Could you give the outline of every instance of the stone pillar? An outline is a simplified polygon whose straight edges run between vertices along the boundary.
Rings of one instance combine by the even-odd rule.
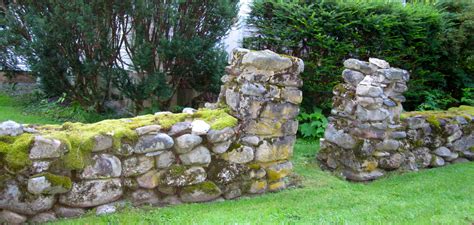
[[[355,59],[349,59],[344,62],[345,69],[342,74],[345,83],[337,85],[334,89],[333,107],[324,139],[321,140],[321,148],[318,157],[322,167],[339,173],[348,179],[358,181],[362,181],[375,179],[383,175],[383,171],[378,168],[377,155],[398,150],[401,143],[396,139],[402,139],[407,136],[400,122],[400,116],[403,109],[401,104],[405,99],[403,94],[407,89],[406,82],[410,79],[407,71],[390,67],[386,61],[370,57],[369,62],[360,61]]]
[[[255,153],[255,163],[267,166],[273,164],[278,167],[282,165],[291,171],[292,165],[288,160],[292,156],[298,125],[296,118],[299,113],[299,105],[302,100],[302,92],[299,88],[304,84],[298,75],[304,70],[303,61],[298,58],[277,54],[269,50],[259,51],[253,51],[245,49],[234,49],[232,62],[226,69],[227,75],[222,78],[224,84],[217,104],[221,107],[228,107],[232,115],[240,120],[240,141],[243,146],[253,148]]]

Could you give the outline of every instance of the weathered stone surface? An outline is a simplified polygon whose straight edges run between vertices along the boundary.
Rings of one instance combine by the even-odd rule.
[[[370,85],[365,85],[359,84],[356,89],[356,94],[360,96],[375,97],[373,98],[380,97],[383,93],[383,89],[379,87]]]
[[[100,205],[112,202],[117,200],[123,195],[121,180],[117,178],[111,179],[83,181],[79,183],[74,183],[71,191],[67,193],[60,196],[59,201],[62,204],[73,207],[91,207]]]
[[[268,186],[268,190],[271,192],[279,191],[285,189],[287,185],[286,184],[284,181],[275,181],[277,182],[270,183]]]
[[[146,126],[140,127],[135,130],[139,136],[141,136],[147,134],[154,134],[158,133],[161,129],[161,126],[159,125],[150,125]]]
[[[232,141],[228,140],[230,141],[226,141],[219,143],[215,143],[212,148],[212,150],[214,153],[221,154],[226,152],[229,148],[232,143]]]
[[[303,81],[297,76],[290,74],[275,74],[274,76],[270,77],[270,79],[269,83],[288,87],[302,87],[303,85]]]
[[[401,80],[408,81],[409,77],[409,73],[406,71],[401,69],[395,68],[390,68],[386,69],[381,69],[377,70],[377,74],[382,75],[386,78],[390,80]]]
[[[182,153],[186,153],[190,151],[195,147],[199,145],[202,141],[203,140],[200,136],[192,134],[185,134],[176,138],[176,143],[175,148],[176,152],[182,154]]]
[[[160,200],[156,192],[153,190],[140,189],[136,191],[134,191],[131,195],[131,199],[132,203],[134,206],[138,206],[146,204],[155,205],[159,203],[161,201]]]
[[[246,145],[251,146],[258,146],[260,141],[260,138],[257,136],[246,136],[242,138],[241,137],[241,142]]]
[[[386,69],[390,68],[390,67],[389,63],[384,60],[376,58],[369,58],[369,63],[373,64],[382,69]]]
[[[176,157],[172,151],[166,151],[156,157],[156,167],[160,169],[167,168],[172,165],[176,161]]]
[[[219,197],[222,193],[222,192],[217,185],[210,181],[207,181],[202,183],[194,185],[188,186],[182,188],[179,194],[182,202],[204,202],[213,200]]]
[[[0,190],[0,208],[22,214],[27,215],[34,215],[40,212],[46,211],[52,208],[55,202],[55,197],[51,195],[38,195],[31,198],[26,198],[25,194],[21,192],[17,182],[15,181],[8,181],[4,184],[4,188]]]
[[[167,196],[165,197],[161,200],[162,205],[163,204],[170,205],[177,205],[182,204],[181,199],[180,201],[179,197],[175,196]]]
[[[52,212],[42,212],[44,213],[40,213],[30,218],[29,222],[36,224],[40,223],[44,223],[52,221],[57,220],[57,219],[56,215]]]
[[[255,151],[255,161],[260,162],[269,162],[289,159],[293,153],[293,148],[295,141],[295,136],[286,136],[288,137],[277,138],[272,140],[272,142],[264,141],[262,143]]]
[[[44,159],[57,158],[61,156],[64,151],[65,150],[61,147],[61,143],[59,140],[53,139],[48,139],[41,136],[36,136],[34,139],[34,143],[32,148],[30,151],[29,158],[32,159]]]
[[[463,136],[463,134],[461,130],[458,130],[458,131],[448,137],[447,140],[448,143],[451,143],[459,139]]]
[[[186,113],[187,114],[192,115],[197,112],[197,110],[193,108],[187,107],[183,109],[182,112],[182,113]]]
[[[240,197],[242,194],[242,190],[239,188],[235,188],[237,189],[232,189],[225,192],[224,194],[224,198],[227,199],[234,199]]]
[[[135,147],[134,150],[135,153],[145,153],[163,150],[171,148],[174,144],[174,140],[168,135],[163,133],[159,133],[155,135],[145,135],[139,138],[138,142]]]
[[[378,144],[375,146],[376,150],[383,151],[393,151],[398,150],[400,146],[400,142],[395,140],[387,139],[382,142]]]
[[[344,67],[348,69],[359,71],[365,74],[371,74],[375,72],[377,68],[377,67],[366,62],[355,59],[348,59],[344,61]]]
[[[24,216],[11,211],[6,210],[2,210],[1,212],[0,210],[0,223],[11,224],[22,224],[26,222],[27,218],[27,217]]]
[[[350,84],[355,87],[364,79],[365,75],[357,71],[352,70],[348,69],[345,69],[342,73],[343,78],[346,83]]]
[[[382,121],[388,118],[390,114],[388,110],[381,108],[372,110],[366,109],[360,106],[357,106],[356,113],[357,119],[364,122],[365,121]]]
[[[299,113],[299,107],[296,105],[289,103],[280,104],[278,103],[268,103],[263,109],[260,115],[261,118],[295,118]]]
[[[281,97],[283,100],[284,101],[294,104],[299,104],[302,102],[303,98],[303,92],[297,88],[291,87],[285,87],[287,88],[283,88],[281,92]]]
[[[287,161],[286,162],[274,164],[266,168],[266,173],[269,180],[270,181],[275,181],[285,177],[289,175],[293,169],[293,165],[291,162]]]
[[[96,214],[97,216],[109,214],[115,213],[117,211],[117,207],[113,204],[106,204],[104,205],[99,206],[94,210],[96,210]]]
[[[256,96],[263,96],[266,91],[265,87],[263,85],[256,83],[244,83],[241,88],[241,92],[243,95]]]
[[[165,185],[170,186],[178,187],[183,186],[197,184],[202,182],[206,180],[207,175],[205,170],[201,167],[192,167],[188,169],[187,169],[183,166],[172,166],[164,175],[162,180]]]
[[[223,156],[223,158],[232,163],[236,163],[241,164],[247,163],[253,160],[254,158],[254,149],[250,147],[246,146],[242,146],[242,147],[235,149],[227,153]]]
[[[86,212],[86,210],[82,208],[73,208],[57,205],[55,205],[54,210],[55,214],[59,217],[66,218],[74,217],[78,217],[85,214]]]
[[[211,155],[209,151],[206,147],[202,146],[198,146],[188,153],[182,154],[179,157],[181,161],[184,165],[206,165],[210,163],[211,161]]]
[[[266,175],[267,174],[265,169],[261,168],[257,170],[254,170],[256,169],[251,170],[249,176],[250,174],[250,178],[257,179],[264,178]]]
[[[146,172],[153,168],[154,164],[154,158],[152,157],[148,157],[143,155],[141,156],[135,156],[128,158],[123,161],[122,168],[122,172],[124,177],[134,176],[145,173]]]
[[[159,172],[155,170],[151,170],[146,173],[142,175],[137,178],[137,182],[139,187],[147,189],[151,189],[155,188],[159,185],[160,179],[163,173],[164,172]]]
[[[229,127],[221,130],[210,130],[207,134],[207,140],[212,143],[222,142],[227,141],[232,138],[235,134],[234,128]]]
[[[23,133],[23,126],[20,124],[10,120],[8,121],[7,121],[0,123],[0,136],[17,136]]]
[[[108,154],[101,154],[93,156],[92,161],[93,159],[93,164],[86,167],[80,175],[81,179],[90,179],[105,178],[120,177],[122,172],[122,167],[121,162],[116,156]]]
[[[298,122],[294,120],[282,121],[277,119],[261,118],[257,120],[252,120],[248,122],[244,128],[244,132],[251,135],[257,135],[271,137],[279,137],[287,135],[294,135],[297,130]]]
[[[269,50],[265,50],[263,51],[252,51],[246,54],[242,58],[242,64],[246,66],[253,67],[257,69],[262,70],[279,71],[287,69],[293,65],[290,58],[281,56]]]
[[[388,158],[383,158],[379,160],[379,167],[385,169],[389,170],[393,170],[398,169],[401,165],[403,161],[403,157],[401,154],[397,153],[395,154],[394,154]]]
[[[447,157],[451,156],[452,152],[447,148],[443,146],[441,147],[440,147],[436,149],[435,148],[434,154],[435,154],[441,157]]]
[[[345,133],[341,130],[336,130],[334,126],[330,125],[326,128],[325,135],[324,134],[325,140],[326,140],[339,146],[346,149],[351,149],[355,147],[357,143],[355,139],[350,135],[346,133]]]
[[[434,156],[430,154],[430,150],[428,148],[424,147],[422,147],[415,149],[413,152],[415,159],[416,167],[419,168],[424,168],[429,166],[433,157]]]
[[[226,103],[232,110],[237,111],[240,103],[240,97],[238,92],[233,90],[234,89],[227,89],[225,93],[226,99],[225,97]]]
[[[210,129],[211,128],[209,124],[202,120],[195,120],[191,123],[192,129],[192,133],[196,135],[203,135],[207,134],[207,133]]]
[[[405,120],[407,122],[409,130],[410,129],[417,129],[425,127],[429,125],[423,117],[410,117]]]
[[[173,125],[168,133],[169,135],[174,136],[182,134],[191,132],[192,127],[191,122],[180,122]]]
[[[113,140],[111,136],[105,135],[98,135],[94,137],[95,143],[94,148],[93,146],[92,152],[99,152],[107,149],[112,148],[113,142]]]
[[[384,175],[382,171],[380,170],[376,170],[369,172],[354,172],[349,170],[345,170],[344,172],[343,170],[343,176],[350,180],[355,181],[367,181],[374,180],[383,176]]]
[[[437,156],[433,156],[432,160],[430,165],[433,167],[440,167],[445,165],[445,160],[441,157]]]
[[[260,194],[266,191],[268,184],[266,180],[254,180],[256,181],[251,181],[249,191],[248,189],[248,193],[253,194]]]

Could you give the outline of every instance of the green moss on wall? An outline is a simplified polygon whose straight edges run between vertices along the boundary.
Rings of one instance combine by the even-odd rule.
[[[226,109],[218,109],[214,110],[206,109],[201,109],[196,112],[195,115],[196,118],[199,118],[210,124],[211,128],[215,130],[219,130],[223,129],[227,127],[232,127],[237,125],[238,121],[236,118],[230,115],[226,112]]]
[[[427,118],[446,119],[450,119],[459,116],[461,116],[469,119],[472,116],[474,116],[474,107],[470,106],[466,106],[462,105],[463,106],[451,108],[445,111],[415,111],[402,113],[401,118],[401,119],[405,119],[409,117],[418,116],[422,116]]]
[[[3,161],[7,167],[11,170],[16,171],[20,170],[29,165],[31,165],[31,161],[29,158],[29,150],[33,143],[33,135],[29,134],[23,134],[18,136],[13,137],[9,136],[4,136],[0,137],[0,161]]]
[[[42,174],[37,174],[32,177],[40,177],[44,176],[51,184],[53,186],[57,186],[62,187],[67,190],[70,190],[72,187],[72,182],[70,178],[69,177],[57,175],[49,173],[40,173]]]
[[[183,187],[182,192],[185,193],[192,193],[196,191],[199,191],[212,195],[221,193],[220,190],[216,184],[210,181],[204,181],[204,182],[194,185]]]

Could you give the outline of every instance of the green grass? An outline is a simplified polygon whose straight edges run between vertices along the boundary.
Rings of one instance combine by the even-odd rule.
[[[149,207],[139,209],[129,208],[119,213],[97,217],[91,214],[79,219],[56,221],[57,224],[233,224],[337,224],[468,224],[474,223],[474,163],[452,165],[442,168],[391,176],[368,184],[346,182],[326,172],[321,171],[314,160],[317,144],[300,141],[296,146],[294,159],[296,172],[303,177],[304,188],[286,190],[281,192],[252,197],[247,197],[237,200],[199,204],[188,204],[163,208],[153,208]]]
[[[40,115],[36,115],[28,114],[23,110],[23,105],[18,101],[4,94],[0,93],[0,121],[11,120],[15,121],[19,123],[34,124],[45,124],[58,123],[58,121],[54,119],[44,117]]]
[[[327,172],[321,171],[314,159],[318,147],[318,143],[309,143],[299,140],[296,146],[294,158],[295,170],[303,179],[303,188],[285,190],[281,192],[229,201],[198,204],[188,204],[163,208],[128,208],[118,213],[104,216],[96,216],[91,212],[82,218],[56,221],[55,224],[329,224],[470,224],[474,223],[474,163],[458,164],[440,168],[392,176],[366,184],[346,182]],[[8,97],[0,95],[0,121],[10,119],[24,123],[45,123],[56,122],[55,120],[22,114],[23,109]]]

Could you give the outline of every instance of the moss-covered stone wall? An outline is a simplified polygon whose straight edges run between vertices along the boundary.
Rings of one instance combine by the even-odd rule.
[[[464,163],[474,160],[474,107],[464,106],[443,111],[403,112],[402,103],[405,99],[402,94],[407,90],[408,72],[400,69],[390,67],[388,63],[382,60],[372,58],[367,62],[351,59],[344,62],[345,69],[342,75],[345,82],[334,88],[334,102],[329,124],[324,137],[321,141],[321,148],[317,156],[322,168],[332,171],[338,175],[353,181],[365,181],[377,179],[393,171],[416,171],[420,169],[439,167],[455,163]]]
[[[92,124],[66,123],[59,125],[23,125],[10,121],[0,123],[0,223],[43,222],[65,217],[77,217],[93,209],[97,214],[112,213],[130,203],[135,206],[148,205],[161,206],[192,202],[201,202],[237,198],[243,195],[251,195],[280,190],[293,185],[291,177],[293,167],[290,160],[293,150],[297,124],[295,120],[301,100],[301,81],[298,75],[303,68],[302,60],[279,55],[269,51],[251,51],[237,48],[231,65],[226,70],[230,73],[224,77],[221,97],[218,102],[198,110],[187,108],[181,113],[160,112],[155,114],[115,120],[107,120]],[[233,94],[227,94],[233,89]]]

